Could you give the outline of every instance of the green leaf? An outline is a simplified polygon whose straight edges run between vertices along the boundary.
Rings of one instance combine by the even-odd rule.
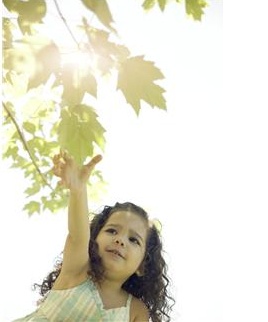
[[[13,36],[12,32],[14,31],[15,27],[15,26],[10,18],[7,18],[3,17],[2,20],[3,38],[3,48],[10,48],[12,45]]]
[[[84,17],[82,27],[86,32],[91,49],[94,55],[94,59],[98,69],[102,75],[108,74],[116,65],[117,61],[125,59],[129,56],[130,52],[125,46],[117,44],[108,40],[110,35],[108,32],[95,28],[91,27]]]
[[[47,209],[51,211],[51,212],[55,212],[58,208],[59,207],[58,202],[58,200],[50,199],[46,198],[42,198],[43,205],[42,203],[42,205],[44,210]]]
[[[84,77],[82,81],[82,86],[85,90],[87,92],[92,95],[92,96],[97,97],[97,82],[95,77],[89,70],[86,75]]]
[[[17,7],[18,7],[19,0],[4,0],[2,1],[4,5],[7,9],[7,10],[11,12],[18,13]]]
[[[9,145],[6,150],[7,151],[3,151],[2,157],[5,158],[7,158],[12,157],[14,160],[18,153],[18,149],[19,150],[17,145],[11,144],[13,145]]]
[[[158,0],[158,4],[162,12],[163,11],[164,11],[166,4],[166,0]]]
[[[164,97],[163,98],[164,89],[158,85],[153,82],[159,79],[163,79],[164,77],[161,71],[156,67],[155,67],[153,62],[144,60],[142,56],[136,56],[126,60],[122,63],[119,71],[117,89],[121,90],[127,101],[132,106],[138,116],[141,107],[140,105],[140,101],[143,100],[153,107],[157,107],[161,109],[166,109],[166,103]]]
[[[28,121],[27,121],[23,123],[23,128],[28,132],[32,134],[34,134],[36,130],[36,126],[32,123]]]
[[[104,129],[97,119],[98,117],[93,108],[86,105],[78,105],[73,107],[64,108],[61,115],[62,117],[61,121],[59,125],[59,142],[62,148],[67,150],[70,154],[74,156],[75,160],[80,164],[82,164],[88,156],[92,156],[94,151],[94,142],[100,146],[100,142],[104,141]],[[101,145],[100,148],[104,148]]]
[[[28,214],[31,215],[35,213],[40,213],[41,206],[40,202],[35,201],[31,201],[25,205],[23,209],[23,210],[27,211]]]
[[[40,184],[38,182],[34,182],[32,186],[27,188],[25,191],[25,192],[27,196],[31,196],[39,192],[41,188]]]
[[[47,8],[46,7],[46,1],[44,0],[29,0],[27,1],[18,1],[17,3],[16,10],[21,17],[30,22],[41,22],[42,18],[46,15]]]
[[[83,99],[85,92],[87,92],[93,96],[97,98],[97,82],[95,77],[89,68],[84,69],[74,64],[65,64],[62,69],[62,83],[64,88],[62,98],[65,102],[66,105],[77,105],[81,103]]]
[[[188,15],[195,20],[199,20],[200,21],[204,13],[203,9],[208,5],[207,1],[205,0],[185,0],[185,6],[187,15]],[[143,9],[147,11],[151,10],[156,4],[157,2],[162,12],[163,11],[164,11],[168,2],[168,0],[145,0],[142,5]],[[178,3],[181,3],[181,0],[174,0]]]
[[[33,24],[37,23],[41,23],[43,18],[45,17],[47,9],[46,6],[46,1],[44,0],[30,0],[26,1],[17,1],[15,6],[12,11],[16,11],[18,13],[18,17],[17,21],[22,33],[24,34],[28,34],[30,35],[35,33],[35,31],[33,27]]]
[[[110,25],[114,22],[108,4],[106,0],[81,0],[84,5],[95,14],[102,24],[106,26],[107,28],[116,33],[116,30]]]
[[[156,0],[145,0],[142,5],[143,9],[148,11],[152,9],[156,3]]]
[[[201,19],[204,13],[204,11],[203,9],[208,5],[206,1],[204,0],[185,0],[186,13],[195,20],[201,21]]]

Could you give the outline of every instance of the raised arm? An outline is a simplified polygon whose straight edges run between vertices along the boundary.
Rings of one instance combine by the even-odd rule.
[[[69,189],[70,193],[69,197],[68,216],[68,235],[65,244],[63,255],[63,262],[61,272],[54,285],[54,289],[62,289],[72,287],[78,284],[87,278],[88,262],[88,246],[90,235],[88,216],[87,183],[91,173],[95,166],[102,158],[100,155],[93,157],[89,163],[81,167],[78,167],[73,158],[66,153],[61,152],[61,153],[53,158],[54,166],[53,170],[54,174],[60,178],[60,184]]]

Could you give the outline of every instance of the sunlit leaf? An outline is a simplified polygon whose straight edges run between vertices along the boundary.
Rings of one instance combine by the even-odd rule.
[[[145,10],[149,10],[153,8],[156,3],[156,0],[145,0],[142,5],[143,9]]]
[[[38,182],[34,182],[34,184],[30,187],[28,187],[25,191],[25,193],[29,196],[30,196],[34,195],[39,192],[41,188],[41,186]]]
[[[15,98],[20,97],[26,94],[27,92],[29,79],[29,75],[26,73],[18,73],[14,71],[8,71],[4,77],[3,76],[4,81],[3,85],[4,95],[7,100],[11,98]]]
[[[47,10],[46,5],[46,1],[44,0],[29,0],[27,1],[18,1],[16,8],[16,10],[19,14],[20,15],[28,19],[28,21],[35,22],[40,22],[45,15]]]
[[[75,64],[65,64],[62,69],[62,74],[61,79],[62,77],[63,91],[62,98],[65,102],[65,104],[70,105],[76,105],[81,103],[86,92],[90,94],[95,97],[97,96],[97,82],[95,77],[89,68],[84,68],[80,67]]]
[[[74,156],[75,160],[80,164],[82,164],[88,156],[92,156],[94,151],[94,141],[98,146],[99,142],[100,144],[99,137],[104,138],[104,129],[98,120],[98,116],[92,108],[88,106],[84,105],[77,105],[77,106],[65,108],[62,111],[62,117],[61,121],[59,125],[59,141],[62,148],[67,150],[70,154]],[[98,147],[103,148],[102,145]]]
[[[19,2],[19,0],[2,0],[2,2],[7,9],[11,12],[13,13],[14,12],[18,13],[17,12],[17,6]]]
[[[12,158],[14,159],[18,152],[18,148],[19,149],[17,145],[12,145],[10,143],[6,150],[3,149],[2,153],[2,157],[5,158],[13,157]]]
[[[34,134],[36,130],[36,126],[32,123],[28,121],[27,121],[23,123],[23,128],[28,132],[32,134]]]
[[[60,70],[60,53],[59,49],[55,43],[53,42],[49,42],[51,43],[46,44],[35,51],[36,68],[34,74],[31,78],[29,84],[29,88],[36,87],[43,83],[45,83],[49,78],[51,74],[58,75],[58,74]]]
[[[158,0],[158,4],[161,10],[164,11],[164,10],[166,6],[166,0]]]
[[[195,20],[196,20],[200,21],[204,13],[204,8],[208,5],[207,0],[185,0],[185,5],[186,13]],[[145,0],[142,5],[143,9],[147,11],[151,10],[157,3],[162,12],[163,11],[164,11],[169,1],[170,0]],[[181,0],[175,0],[175,2],[180,3],[184,2]]]
[[[26,212],[30,215],[33,215],[35,213],[40,213],[40,210],[41,206],[40,202],[35,201],[31,201],[25,205],[23,209],[23,210],[28,211]]]
[[[111,31],[116,32],[115,29],[111,26],[113,22],[112,14],[111,13],[108,4],[106,0],[81,0],[84,5],[95,14],[100,21],[107,27],[111,30]]]
[[[16,1],[16,3],[14,7],[13,5],[12,11],[14,11],[18,13],[18,17],[17,21],[22,33],[31,35],[31,34],[35,33],[32,24],[35,23],[41,23],[46,13],[47,8],[46,7],[46,1],[44,0],[30,0],[26,1]]]
[[[140,104],[141,100],[146,102],[153,107],[157,107],[161,109],[166,109],[166,104],[164,96],[163,98],[164,89],[155,83],[155,81],[164,77],[161,71],[156,67],[155,67],[153,62],[144,60],[142,56],[136,56],[128,59],[124,62],[122,64],[119,71],[117,89],[121,90],[127,101],[133,108],[138,115],[141,107]]]
[[[94,59],[98,69],[102,75],[108,74],[116,65],[118,60],[122,60],[127,58],[130,53],[126,46],[116,44],[116,43],[110,41],[109,38],[110,34],[106,31],[91,27],[88,23],[84,17],[82,27],[85,31],[87,35],[89,41],[91,45],[91,49],[94,54]]]
[[[204,13],[204,8],[208,6],[207,1],[203,0],[185,0],[186,13],[190,16],[195,20],[199,20],[200,21]]]
[[[3,48],[6,49],[11,47],[12,45],[13,36],[12,32],[14,32],[15,28],[15,26],[11,19],[9,18],[4,18],[6,17],[2,18],[3,43]]]
[[[29,47],[28,45],[22,45],[20,46],[15,48],[11,48],[7,49],[4,53],[4,68],[8,71],[13,72],[19,75],[22,74],[28,75],[28,77],[32,76],[34,74],[36,66],[36,61],[32,51]]]
[[[88,72],[83,79],[82,87],[84,87],[85,91],[92,95],[92,96],[97,97],[97,82],[95,77],[89,70]]]

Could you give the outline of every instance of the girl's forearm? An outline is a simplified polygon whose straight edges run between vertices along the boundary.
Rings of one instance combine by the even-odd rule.
[[[87,189],[86,184],[79,190],[74,191],[70,190],[69,202],[68,213],[68,226],[69,236],[74,242],[79,241],[84,241],[88,243],[90,230],[89,231],[88,208]]]

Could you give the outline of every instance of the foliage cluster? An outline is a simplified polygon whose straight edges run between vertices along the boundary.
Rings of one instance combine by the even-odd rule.
[[[40,213],[45,209],[54,211],[66,205],[66,195],[56,187],[51,171],[51,157],[62,148],[70,152],[81,165],[86,157],[93,155],[97,150],[105,151],[105,130],[99,119],[97,111],[87,98],[97,99],[100,80],[112,75],[116,78],[116,90],[121,92],[129,106],[139,115],[142,100],[154,108],[166,110],[165,91],[157,82],[165,77],[154,62],[145,60],[143,55],[133,56],[128,48],[120,42],[108,1],[104,0],[78,0],[68,1],[68,6],[76,7],[78,2],[84,6],[84,14],[80,18],[80,22],[78,26],[66,20],[62,12],[63,2],[55,0],[3,0],[4,11],[3,20],[3,113],[4,119],[3,124],[4,138],[3,157],[10,159],[12,166],[21,169],[31,185],[25,191],[27,199],[24,208],[29,215]],[[83,57],[87,57],[84,64],[65,61],[64,49],[47,33],[55,28],[46,18],[52,9],[52,5],[71,39],[70,46]],[[207,5],[206,0],[184,0],[186,13],[195,20],[200,20]],[[145,0],[142,4],[142,8],[148,11],[157,6],[164,12],[169,0]],[[96,171],[94,175],[100,186],[103,181],[102,174]],[[181,5],[181,0],[172,0]]]

